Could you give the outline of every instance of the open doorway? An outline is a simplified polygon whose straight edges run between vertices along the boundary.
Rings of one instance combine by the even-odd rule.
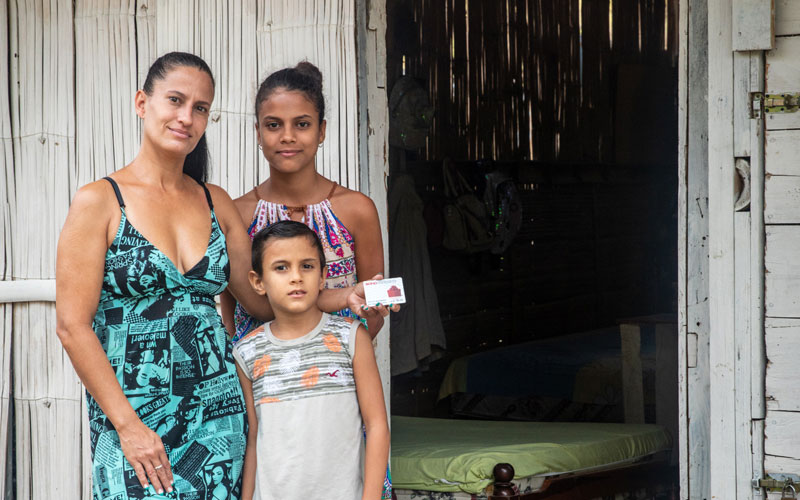
[[[389,203],[391,271],[413,285],[407,294],[426,297],[392,318],[392,414],[397,417],[563,423],[660,423],[673,436],[677,427],[677,380],[663,380],[677,376],[677,332],[677,0],[387,0],[387,83],[390,118],[390,182]],[[633,348],[641,400],[631,401],[629,380],[622,380]],[[660,363],[672,367],[656,381]]]

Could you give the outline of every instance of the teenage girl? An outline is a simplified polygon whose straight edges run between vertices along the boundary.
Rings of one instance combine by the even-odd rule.
[[[383,247],[377,211],[373,202],[364,194],[343,187],[319,174],[316,169],[315,156],[326,137],[325,102],[322,90],[322,75],[318,68],[309,62],[301,62],[295,67],[282,69],[268,76],[261,84],[255,99],[257,145],[269,163],[270,177],[234,202],[251,238],[262,228],[280,220],[294,220],[303,222],[316,232],[322,242],[327,263],[325,287],[318,301],[320,309],[343,316],[354,316],[348,302],[349,290],[361,279],[379,278],[383,271]],[[221,296],[223,319],[235,342],[262,323],[247,314],[228,294]],[[367,319],[369,333],[374,339],[388,310],[385,306],[370,307],[361,306],[359,314]],[[383,498],[391,498],[391,486],[388,470]]]

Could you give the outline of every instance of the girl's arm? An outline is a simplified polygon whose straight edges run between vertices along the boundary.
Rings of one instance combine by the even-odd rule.
[[[366,431],[366,448],[363,495],[361,500],[379,500],[382,494],[383,484],[388,463],[390,440],[390,436],[385,405],[380,377],[373,350],[371,338],[363,326],[359,326],[356,335],[356,345],[353,363],[353,370],[359,404]]]
[[[223,324],[228,334],[229,338],[233,338],[236,332],[234,321],[234,314],[236,301],[227,289],[220,294],[220,308]]]
[[[74,198],[58,242],[56,269],[56,309],[57,321],[56,332],[80,379],[118,432],[124,456],[132,466],[143,488],[147,488],[149,480],[157,492],[172,491],[172,476],[170,464],[160,437],[139,419],[123,392],[112,367],[92,327],[93,318],[98,306],[103,279],[105,256],[111,231],[118,226],[117,206],[110,184],[101,180],[81,188]],[[105,221],[98,221],[98,214],[107,214]]]
[[[269,303],[264,296],[258,295],[252,288],[248,279],[248,273],[251,269],[251,242],[242,224],[242,220],[232,200],[222,188],[209,184],[207,186],[212,196],[216,214],[225,235],[230,265],[230,278],[228,286],[228,290],[250,315],[264,322],[273,319],[274,315]]]
[[[258,421],[255,414],[255,410],[252,386],[252,382],[244,373],[237,362],[237,371],[244,395],[246,405],[248,424],[248,428],[247,443],[243,468],[242,500],[252,500],[254,494],[257,460],[257,441]]]

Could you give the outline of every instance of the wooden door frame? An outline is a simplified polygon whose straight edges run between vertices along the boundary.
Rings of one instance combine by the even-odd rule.
[[[388,135],[389,127],[388,100],[386,85],[386,0],[354,0],[356,8],[356,38],[358,75],[359,161],[359,172],[360,190],[372,199],[378,211],[383,242],[385,275],[390,276],[389,257],[387,182],[389,173],[388,152]],[[390,353],[389,349],[390,333],[388,317],[386,323],[375,341],[375,350],[388,413],[390,408]]]

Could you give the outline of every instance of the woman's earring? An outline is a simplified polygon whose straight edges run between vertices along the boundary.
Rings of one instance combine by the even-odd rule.
[[[262,150],[262,147],[260,143],[258,145],[258,149],[261,150]]]
[[[320,148],[324,145],[322,144],[324,143],[320,142],[318,147]]]

